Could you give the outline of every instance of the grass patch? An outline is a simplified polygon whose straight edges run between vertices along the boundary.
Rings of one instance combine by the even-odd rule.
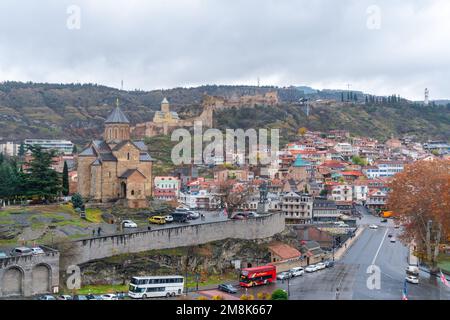
[[[122,292],[128,292],[128,285],[86,285],[88,286],[83,286],[81,289],[77,290],[77,294],[92,294],[97,295],[109,293]]]
[[[216,275],[209,275],[206,279],[202,279],[202,276],[199,277],[200,281],[198,283],[199,287],[207,286],[216,285],[226,282],[233,281],[237,281],[237,275],[232,273],[226,273],[228,274]],[[197,281],[195,276],[188,276],[187,281],[187,287],[190,288],[196,288],[197,284]]]
[[[438,258],[438,267],[444,271],[445,271],[448,273],[450,273],[450,257],[449,255],[441,254]]]
[[[102,216],[101,218],[102,212],[100,209],[91,208],[87,208],[89,209],[86,209],[86,219],[88,222],[95,223],[102,223],[103,221]]]

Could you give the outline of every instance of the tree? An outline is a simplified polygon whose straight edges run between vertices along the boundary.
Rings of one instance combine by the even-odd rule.
[[[288,295],[286,291],[282,289],[278,289],[272,292],[271,300],[288,300]]]
[[[341,102],[344,102],[344,94],[345,93],[341,92]]]
[[[78,150],[77,152],[77,146],[74,144],[72,152],[73,155],[77,154]]]
[[[417,254],[428,264],[432,270],[436,270],[437,266],[437,257],[439,253],[439,246],[442,240],[447,239],[450,235],[450,160],[435,160],[431,161],[418,161],[405,167],[404,171],[396,175],[390,184],[391,191],[388,199],[387,206],[399,220],[400,223],[405,227],[401,239],[407,243],[415,242]]]
[[[19,178],[18,173],[14,167],[8,162],[5,159],[1,165],[0,163],[0,198],[4,201],[10,201],[18,195],[19,189]]]
[[[367,163],[366,160],[365,160],[360,157],[355,155],[354,157],[353,155],[351,159],[353,164],[364,166],[368,164]]]
[[[19,147],[18,154],[18,156],[22,158],[25,154],[26,152],[26,148],[24,144],[22,142]]]
[[[62,176],[62,193],[64,196],[68,196],[69,192],[69,179],[67,162],[65,161],[64,160],[64,164]]]
[[[82,208],[84,204],[84,200],[82,196],[78,193],[74,193],[76,194],[73,194],[71,200],[74,208]]]
[[[303,137],[307,132],[308,131],[307,128],[303,127],[302,127],[298,129],[298,135],[302,136]]]
[[[32,146],[30,149],[32,153],[32,160],[27,163],[26,187],[26,196],[35,196],[40,199],[51,200],[57,196],[61,190],[61,182],[60,176],[51,166],[53,162],[53,158],[56,152],[52,150],[48,151],[44,151],[40,146]]]
[[[221,208],[225,208],[227,211],[228,218],[232,218],[235,211],[240,207],[247,202],[252,190],[249,186],[239,184],[237,185],[232,180],[228,180],[219,184],[218,189],[215,196],[218,201]]]

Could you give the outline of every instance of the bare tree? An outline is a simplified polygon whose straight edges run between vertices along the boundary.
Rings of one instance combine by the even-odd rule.
[[[237,184],[232,180],[228,180],[219,184],[216,193],[216,198],[221,208],[225,208],[227,211],[228,218],[232,218],[235,211],[240,207],[247,202],[253,190],[253,188],[247,185],[241,184]]]

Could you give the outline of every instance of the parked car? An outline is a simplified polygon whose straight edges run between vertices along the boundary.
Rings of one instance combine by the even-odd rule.
[[[179,212],[185,212],[190,211],[188,208],[182,207],[177,207],[175,210]]]
[[[138,226],[134,221],[130,220],[123,220],[122,225],[125,228],[137,228]]]
[[[56,298],[54,296],[50,295],[41,295],[43,296],[39,296],[38,299],[39,300],[56,300]]]
[[[43,249],[39,247],[33,247],[32,249],[31,247],[32,254],[36,255],[40,254],[44,254],[45,253]]]
[[[383,223],[387,223],[388,221],[389,220],[385,218],[380,221]]]
[[[395,225],[394,227],[395,229],[399,229],[400,227],[400,225]]]
[[[409,275],[404,279],[408,282],[414,284],[418,284],[419,282],[419,278],[415,276]]]
[[[252,211],[248,212],[247,213],[247,217],[252,218],[260,217],[261,215],[256,212]]]
[[[168,215],[164,217],[166,218],[165,219],[166,223],[170,223],[174,221],[174,220],[173,216],[169,215]]]
[[[56,299],[61,300],[67,300],[65,301],[69,300],[72,300],[72,297],[69,295],[61,295]]]
[[[310,265],[306,267],[305,270],[306,272],[311,273],[317,271],[318,269],[316,265]]]
[[[292,276],[293,277],[302,276],[304,273],[304,268],[300,267],[297,267],[290,269],[289,273],[290,272]]]
[[[149,222],[155,224],[159,224],[161,225],[166,223],[166,221],[164,217],[162,216],[153,216],[149,218]]]
[[[101,297],[101,296],[91,294],[87,294],[89,295],[86,295],[87,300],[102,300]]]
[[[279,280],[284,280],[292,278],[292,273],[288,272],[282,272],[276,275],[278,276],[276,278]]]
[[[117,295],[113,294],[104,294],[102,295],[101,296],[102,300],[118,300],[118,299]]]
[[[378,229],[378,226],[373,224],[368,227],[371,229]]]
[[[413,265],[409,265],[406,269],[406,273],[407,275],[416,276],[416,277],[419,276],[419,268],[417,266]]]
[[[318,270],[321,270],[326,268],[326,264],[322,262],[321,262],[316,265],[316,266]]]
[[[248,218],[243,214],[241,213],[236,213],[238,214],[234,214],[232,217],[233,220],[244,220]]]
[[[393,243],[397,242],[396,241],[395,237],[391,237],[393,238],[390,238],[390,242]]]
[[[84,295],[75,295],[72,300],[88,300],[86,296]]]
[[[219,290],[228,293],[233,294],[237,293],[237,290],[234,286],[230,284],[220,284],[218,287]]]
[[[16,248],[15,248],[11,251],[11,255],[14,256],[20,256],[29,255],[33,254],[33,252],[30,248],[26,247],[18,247]]]
[[[172,217],[174,222],[183,222],[181,223],[187,222],[188,218],[188,214],[185,212],[180,212],[176,211],[172,213],[171,216]]]
[[[393,237],[393,234],[388,234],[388,237],[391,238]]]
[[[195,211],[190,211],[186,212],[188,213],[188,219],[194,220],[200,218],[200,213],[199,213]]]
[[[0,259],[5,258],[7,258],[7,254],[4,252],[0,251]]]
[[[324,262],[327,269],[328,268],[334,267],[335,264],[334,261],[326,261]]]

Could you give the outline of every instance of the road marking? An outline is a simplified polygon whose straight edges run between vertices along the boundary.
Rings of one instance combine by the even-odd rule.
[[[386,229],[385,233],[380,244],[374,257],[374,259],[373,259],[371,264],[374,265],[381,248],[384,242],[386,236],[389,230],[390,229]]]

